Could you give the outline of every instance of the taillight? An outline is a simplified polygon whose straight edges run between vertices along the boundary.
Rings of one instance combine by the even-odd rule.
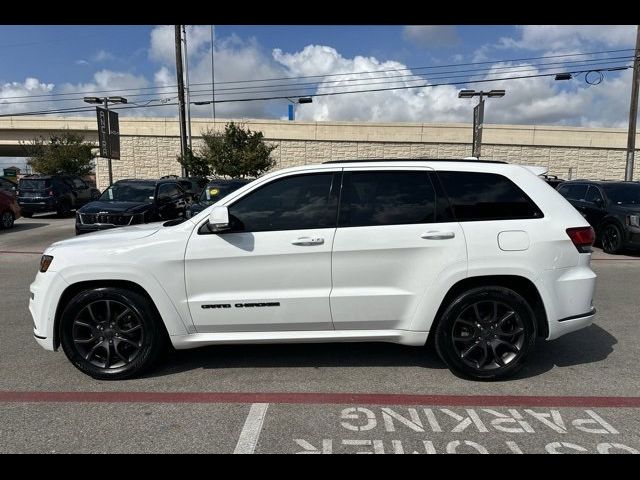
[[[49,197],[50,196],[54,196],[54,193],[52,189],[51,188],[48,192]]]
[[[595,241],[595,230],[591,227],[575,227],[566,229],[566,232],[580,253],[587,253],[592,251],[591,247]]]

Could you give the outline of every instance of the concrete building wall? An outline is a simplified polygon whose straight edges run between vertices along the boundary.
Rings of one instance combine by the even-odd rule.
[[[277,146],[273,153],[278,168],[342,159],[395,158],[462,158],[470,155],[472,136],[470,124],[373,123],[351,122],[294,122],[275,120],[236,120],[254,130],[262,131],[267,141]],[[482,157],[522,164],[546,166],[551,174],[568,179],[570,168],[572,178],[624,179],[627,131],[623,129],[591,128],[521,125],[484,125]],[[141,118],[121,117],[120,122],[121,144],[121,159],[112,162],[114,180],[125,178],[155,178],[169,174],[180,174],[180,166],[176,160],[180,147],[178,121],[174,118]],[[39,135],[47,136],[49,132],[67,129],[85,134],[86,139],[96,141],[96,122],[93,117],[71,118],[40,117],[5,117],[0,120],[0,153],[18,148],[20,143]],[[229,120],[191,119],[195,151],[201,144],[201,133],[209,129],[222,130]],[[96,175],[98,188],[105,188],[108,182],[107,160],[98,157]],[[640,165],[635,170],[635,179],[640,179]],[[636,142],[640,146],[640,134]]]

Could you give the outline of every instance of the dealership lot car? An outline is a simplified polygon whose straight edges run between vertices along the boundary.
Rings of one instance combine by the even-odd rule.
[[[76,235],[85,233],[119,227],[173,219],[183,217],[190,200],[189,195],[182,189],[178,180],[171,179],[161,180],[143,180],[134,179],[117,181],[104,192],[97,201],[92,202],[77,211],[76,218]]]
[[[598,239],[606,253],[615,254],[619,253],[626,248],[640,248],[640,182],[627,182],[578,180],[564,183],[557,189],[587,220],[594,227]]]
[[[0,229],[8,229],[13,227],[16,219],[20,218],[21,214],[20,209],[16,200],[13,195],[3,191],[0,191]]]
[[[170,341],[177,349],[225,343],[331,342],[378,341],[423,346],[431,336],[441,358],[456,374],[477,379],[496,379],[511,376],[522,364],[538,336],[551,340],[591,324],[596,313],[592,303],[596,277],[590,266],[594,230],[567,201],[527,168],[500,162],[475,161],[387,161],[332,162],[272,172],[229,195],[189,220],[149,225],[138,225],[55,243],[44,252],[39,273],[31,287],[30,311],[34,320],[34,336],[43,348],[54,350],[61,345],[69,360],[80,370],[98,379],[128,378],[150,367]]]
[[[72,209],[77,209],[100,196],[99,190],[90,186],[79,177],[72,175],[32,175],[20,179],[17,195],[18,201],[24,217],[31,217],[35,213],[49,212],[54,211],[61,217],[70,216]]]

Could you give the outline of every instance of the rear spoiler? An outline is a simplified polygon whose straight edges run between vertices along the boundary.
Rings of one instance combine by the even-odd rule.
[[[547,173],[549,169],[546,167],[538,166],[522,165],[522,167],[530,171],[536,175],[543,175]]]

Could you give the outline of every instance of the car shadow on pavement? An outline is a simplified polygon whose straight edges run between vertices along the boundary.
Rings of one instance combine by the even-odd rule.
[[[521,379],[538,376],[554,368],[562,368],[603,361],[614,351],[614,347],[617,343],[617,339],[607,331],[595,324],[593,324],[586,328],[571,333],[552,341],[539,340],[524,366],[512,379]]]
[[[379,343],[320,343],[310,344],[223,345],[202,347],[197,349],[172,351],[159,366],[143,376],[147,378],[160,377],[200,369],[251,368],[265,368],[378,367],[422,367],[430,369],[447,369],[446,365],[441,361],[433,347],[412,347],[393,344]],[[617,341],[610,333],[595,324],[550,342],[539,340],[524,366],[517,374],[505,381],[515,380],[538,376],[556,367],[562,368],[602,361],[608,357]]]
[[[209,346],[191,350],[173,351],[161,365],[144,376],[149,377],[163,376],[198,369],[251,368],[275,368],[288,367],[292,368],[353,367],[416,366],[433,369],[443,369],[447,367],[442,363],[434,349],[423,347],[411,347],[393,344],[377,343],[320,343],[312,344],[229,345]]]
[[[24,223],[17,220],[12,228],[7,230],[0,230],[0,231],[8,233],[12,233],[16,232],[29,230],[37,228],[44,227],[50,225],[49,223],[38,223],[34,222]]]

